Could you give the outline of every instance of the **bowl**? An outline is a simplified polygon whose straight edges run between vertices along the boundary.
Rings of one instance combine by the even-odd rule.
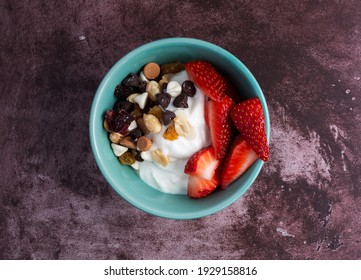
[[[154,189],[141,180],[131,166],[122,166],[113,154],[107,134],[103,127],[103,121],[106,111],[110,109],[115,102],[114,89],[130,72],[139,72],[146,63],[154,61],[160,64],[175,61],[207,60],[215,66],[224,75],[231,80],[235,87],[245,98],[258,97],[262,104],[265,118],[266,132],[268,140],[270,133],[270,126],[269,115],[265,98],[257,81],[244,64],[233,55],[222,48],[211,43],[196,39],[188,38],[169,38],[151,42],[136,48],[118,61],[104,77],[97,90],[92,104],[90,116],[90,140],[93,153],[99,169],[107,181],[121,197],[139,209],[153,215],[171,219],[194,219],[210,215],[227,207],[241,197],[250,187],[257,177],[263,165],[263,161],[258,159],[239,179],[234,182],[225,190],[219,190],[202,199],[192,199],[185,195],[166,194]]]

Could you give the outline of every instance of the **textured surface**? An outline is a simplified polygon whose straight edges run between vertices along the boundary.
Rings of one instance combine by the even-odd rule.
[[[361,9],[357,0],[263,1],[185,1],[180,6],[176,0],[124,1],[22,1],[0,0],[0,7],[0,148],[0,259],[307,259],[361,259],[361,147],[361,95]],[[258,79],[268,101],[272,124],[271,157],[253,186],[244,197],[219,213],[198,220],[176,221],[153,217],[132,207],[114,192],[100,174],[91,152],[88,136],[88,121],[91,102],[98,84],[115,61],[137,46],[156,39],[175,36],[195,37],[217,44],[231,52],[245,63]]]

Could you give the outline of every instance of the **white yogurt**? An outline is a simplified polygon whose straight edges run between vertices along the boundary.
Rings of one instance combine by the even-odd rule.
[[[188,97],[188,109],[175,108],[172,104],[174,98],[172,98],[167,110],[173,111],[177,116],[184,115],[188,120],[192,128],[192,132],[190,136],[186,137],[180,137],[176,140],[172,141],[163,138],[163,134],[168,126],[163,125],[160,133],[156,134],[149,134],[148,136],[153,139],[153,144],[150,150],[142,153],[144,161],[139,163],[139,167],[138,171],[140,178],[152,187],[164,193],[179,194],[187,194],[188,175],[184,173],[184,168],[188,160],[193,154],[202,149],[211,145],[209,129],[205,123],[204,114],[205,95],[196,87],[197,92],[194,97]],[[159,149],[170,158],[170,162],[168,166],[164,167],[153,161],[151,155],[152,151]],[[180,84],[189,79],[185,70],[170,77],[170,81],[176,81]]]

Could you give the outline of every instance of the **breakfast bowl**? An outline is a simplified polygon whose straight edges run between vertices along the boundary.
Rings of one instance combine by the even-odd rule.
[[[214,65],[219,72],[230,80],[243,99],[258,97],[262,105],[265,122],[266,135],[269,142],[270,126],[269,115],[265,98],[259,85],[255,78],[242,62],[233,55],[222,48],[211,43],[196,39],[188,38],[168,38],[148,43],[137,48],[123,57],[110,69],[101,82],[98,88],[93,101],[90,114],[90,140],[93,153],[98,166],[105,179],[121,197],[137,208],[147,213],[157,216],[172,219],[197,219],[215,213],[229,206],[243,195],[251,186],[256,179],[264,163],[258,158],[248,170],[225,190],[218,189],[211,194],[201,199],[192,199],[186,195],[165,193],[152,188],[143,181],[132,167],[122,165],[114,155],[109,142],[108,133],[104,130],[103,123],[106,112],[113,106],[116,101],[114,94],[115,87],[131,72],[139,72],[146,63],[153,62],[160,64],[176,61],[186,62],[196,60],[205,60]]]

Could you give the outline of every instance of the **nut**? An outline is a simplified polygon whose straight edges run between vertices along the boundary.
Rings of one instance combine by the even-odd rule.
[[[157,117],[160,122],[162,121],[162,110],[160,106],[153,106],[153,107],[149,109],[148,114],[151,114]],[[159,95],[158,93],[157,95]]]
[[[145,136],[142,136],[138,138],[137,144],[137,148],[142,152],[147,151],[151,148],[152,144],[152,140],[149,138]]]
[[[165,83],[168,83],[169,81],[169,75],[163,75],[160,81],[159,82],[160,87],[161,86]]]
[[[156,94],[161,92],[161,88],[159,84],[155,81],[149,81],[146,87],[146,92],[148,92],[149,96],[149,97],[152,101],[156,101]]]
[[[129,95],[126,100],[132,103],[136,103],[135,98],[141,94],[138,93],[134,93],[130,95]]]
[[[119,145],[132,149],[136,149],[136,145],[134,141],[130,136],[125,136],[127,137],[124,137],[119,141]]]
[[[157,117],[151,114],[143,114],[143,117],[145,125],[149,131],[155,133],[159,133],[161,130],[162,126],[160,122]]]
[[[144,119],[142,117],[138,119],[137,120],[137,124],[140,129],[144,135],[148,134],[150,132],[148,128],[146,127]]]
[[[120,141],[123,137],[123,135],[119,133],[115,132],[111,132],[109,135],[109,138],[112,143],[119,144]]]
[[[169,157],[163,153],[160,149],[158,149],[152,152],[152,157],[154,161],[165,167],[169,164]]]
[[[179,117],[175,117],[177,118],[174,118],[175,129],[178,135],[181,136],[186,137],[190,135],[191,133],[191,126],[186,118]]]
[[[112,132],[111,131],[109,127],[109,124],[107,119],[104,119],[103,125],[105,130],[108,132]]]

